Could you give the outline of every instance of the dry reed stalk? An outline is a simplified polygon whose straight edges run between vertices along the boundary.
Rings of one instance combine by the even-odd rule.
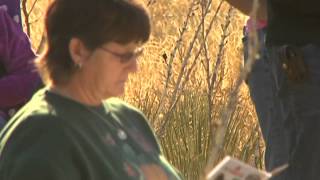
[[[213,166],[217,161],[220,153],[221,152],[223,151],[223,147],[225,136],[227,129],[227,125],[230,120],[232,112],[233,112],[235,107],[237,103],[236,103],[238,96],[239,90],[242,83],[247,76],[251,69],[251,67],[256,58],[258,54],[258,41],[257,34],[255,31],[250,37],[248,62],[245,67],[240,73],[240,75],[236,82],[235,87],[231,92],[230,94],[230,98],[225,109],[222,111],[220,119],[217,123],[216,121],[215,127],[211,127],[217,131],[213,134],[212,133],[213,145],[212,150],[210,154],[206,169],[205,170],[205,174],[209,173]],[[254,24],[254,28],[255,26],[257,10],[259,6],[259,4],[258,0],[254,0],[253,4],[253,8],[251,12],[251,17],[253,20]]]
[[[208,92],[207,93],[208,98],[209,112],[208,116],[211,121],[212,117],[213,105],[213,100],[212,102],[214,95],[211,93],[213,93],[214,83],[216,82],[217,72],[218,74],[218,69],[220,66],[222,58],[223,50],[223,48],[225,44],[225,40],[227,36],[225,31],[226,31],[227,28],[223,29],[223,34],[221,42],[219,46],[219,51],[217,57],[218,57],[216,61],[215,65],[212,64],[213,67],[211,69],[215,69],[211,72],[210,71],[210,59],[208,56],[208,51],[206,47],[205,45],[205,47],[206,63],[207,67],[206,71],[207,81]],[[205,40],[207,39],[209,32],[212,28],[212,27],[214,20],[215,16],[216,17],[218,12],[219,12],[223,2],[221,0],[216,11],[216,13],[212,19],[206,33]],[[229,22],[227,26],[224,27],[226,27],[228,26],[230,22]],[[211,78],[211,82],[210,80]]]
[[[170,105],[169,109],[165,115],[162,125],[161,125],[159,130],[157,133],[158,135],[163,136],[164,132],[171,114],[170,112],[174,109],[181,95],[182,94],[178,94],[178,92],[183,90],[185,85],[187,82],[192,71],[196,64],[196,60],[197,60],[201,52],[205,46],[203,45],[205,44],[209,34],[212,29],[213,22],[215,21],[218,13],[220,11],[222,2],[219,5],[213,17],[210,22],[210,24],[206,32],[205,38],[204,38],[198,51],[195,56],[194,60],[191,66],[187,71],[186,67],[190,59],[192,52],[193,48],[194,50],[195,43],[198,38],[205,21],[206,18],[210,12],[211,5],[213,0],[209,0],[205,6],[205,9],[203,13],[199,24],[196,29],[193,37],[190,43],[187,51],[184,57],[180,71],[178,75],[177,81],[171,97],[169,105]],[[183,80],[184,77],[184,82]]]
[[[27,6],[27,0],[22,0],[21,5],[22,3],[22,9],[25,20],[25,22],[24,22],[26,26],[26,32],[29,37],[31,36],[31,25],[32,23],[30,21],[30,16],[34,9],[36,4],[37,4],[38,0],[35,0],[31,5],[31,7],[28,11]]]
[[[202,19],[202,23],[199,24],[199,29],[201,25],[201,27],[203,32],[203,38],[199,49],[195,56],[190,68],[188,69],[184,76],[183,77],[183,72],[180,72],[181,77],[179,76],[181,79],[181,84],[180,88],[177,88],[179,86],[177,86],[173,94],[176,98],[174,99],[172,104],[168,112],[170,112],[174,109],[182,94],[180,92],[178,95],[178,91],[179,89],[182,91],[185,87],[193,70],[200,55],[203,50],[207,51],[206,48],[206,43],[211,30],[212,30],[213,24],[214,23],[221,8],[222,4],[223,1],[220,2],[215,12],[215,14],[210,21],[209,26],[205,32],[204,29],[204,25],[205,19],[207,16],[209,12],[207,10],[209,9],[207,8],[211,6],[212,1],[208,1],[208,2],[205,0],[208,4],[202,3],[203,6],[201,7],[205,6],[203,11],[201,21]],[[185,70],[185,66],[180,70]],[[169,115],[164,119],[169,119]],[[184,79],[181,78],[184,77]],[[209,103],[212,104],[212,103],[213,102]]]
[[[174,47],[170,55],[170,58],[167,64],[167,70],[165,84],[164,89],[160,98],[159,104],[154,114],[154,118],[152,119],[156,119],[161,112],[163,111],[165,98],[167,97],[168,90],[169,84],[170,79],[172,74],[172,67],[173,61],[175,57],[177,52],[180,47],[181,46],[184,35],[187,30],[188,24],[192,15],[193,14],[195,5],[197,0],[193,0],[188,10],[188,12],[182,28],[181,29],[179,37],[176,42]],[[162,132],[162,131],[163,130],[159,131]]]

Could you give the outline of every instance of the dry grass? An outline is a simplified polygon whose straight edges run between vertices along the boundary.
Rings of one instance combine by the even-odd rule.
[[[236,83],[242,64],[242,28],[246,18],[223,2],[220,7],[220,1],[198,0],[145,0],[151,13],[153,28],[151,40],[146,44],[146,52],[139,62],[140,72],[131,77],[127,85],[125,99],[143,110],[149,119],[159,138],[166,156],[183,174],[188,179],[194,180],[202,177],[213,148],[220,148],[215,146],[215,134],[220,124],[223,120],[223,115],[230,100],[230,95],[236,87]],[[263,164],[262,160],[263,148],[254,110],[250,100],[246,86],[241,85],[232,107],[228,112],[227,125],[227,130],[223,139],[222,148],[214,155],[216,160],[227,154],[234,156],[261,168]],[[48,0],[38,0],[36,5],[30,16],[31,22],[31,38],[35,49],[38,47],[43,33],[42,21],[43,13],[47,4]],[[30,8],[35,0],[28,0],[28,7]],[[208,166],[214,166],[216,161]]]

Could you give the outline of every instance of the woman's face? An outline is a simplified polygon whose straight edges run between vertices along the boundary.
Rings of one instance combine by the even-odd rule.
[[[125,90],[125,84],[128,79],[128,74],[137,72],[137,58],[142,54],[142,49],[135,43],[131,43],[123,45],[116,43],[112,42],[110,43],[106,43],[92,51],[86,62],[83,65],[80,71],[81,80],[84,82],[81,82],[84,86],[91,94],[97,98],[101,99],[105,99],[111,97],[118,96],[123,94]]]

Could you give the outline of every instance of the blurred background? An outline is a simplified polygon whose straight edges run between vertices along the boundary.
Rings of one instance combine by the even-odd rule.
[[[143,0],[150,12],[152,20],[153,28],[151,39],[145,46],[145,54],[139,61],[140,72],[130,77],[125,94],[122,98],[141,109],[149,119],[162,146],[165,155],[173,165],[182,172],[186,179],[193,180],[201,179],[208,164],[213,166],[226,155],[230,155],[259,168],[263,167],[264,146],[259,127],[254,107],[250,99],[247,87],[244,82],[238,88],[237,81],[243,65],[242,41],[243,27],[247,18],[235,9],[231,8],[227,3],[219,0]],[[24,29],[31,39],[35,51],[41,53],[45,46],[45,36],[43,28],[43,20],[45,11],[48,5],[52,0],[22,0],[21,7],[23,18]],[[222,126],[226,126],[226,132],[219,135],[216,131]],[[216,143],[217,138],[221,139],[222,143]],[[213,156],[214,161],[210,161]]]

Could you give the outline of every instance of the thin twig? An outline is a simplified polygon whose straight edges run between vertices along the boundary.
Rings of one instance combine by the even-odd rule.
[[[175,57],[177,51],[180,47],[182,43],[182,40],[184,36],[184,34],[187,30],[187,29],[190,19],[192,16],[195,4],[196,4],[196,0],[193,0],[188,11],[186,19],[184,22],[184,24],[180,32],[180,35],[178,39],[175,44],[175,46],[170,55],[170,58],[167,64],[168,64],[165,83],[164,89],[161,95],[159,102],[159,104],[154,114],[153,120],[154,119],[156,119],[163,109],[165,99],[167,96],[169,84],[172,73],[172,67],[173,61]]]
[[[29,11],[28,14],[31,14],[38,0],[35,0],[32,5],[32,6]]]
[[[191,42],[190,41],[189,47],[187,51],[181,66],[180,70],[175,87],[171,96],[171,105],[169,109],[169,110],[172,109],[172,105],[176,104],[175,103],[178,91],[181,90],[181,82],[183,77],[185,73],[185,69],[188,63],[191,56],[192,51],[194,47],[194,45],[199,35],[201,28],[201,26],[204,21],[202,19],[195,32]],[[162,136],[164,132],[164,130],[168,122],[168,120],[171,115],[170,111],[166,113],[162,124],[159,129],[158,133]],[[211,4],[212,1],[210,1],[207,6],[205,13],[206,14],[208,14],[210,10]],[[205,18],[204,16],[203,18]]]
[[[220,153],[223,149],[223,143],[227,128],[226,128],[231,116],[232,112],[236,105],[239,90],[242,83],[248,74],[251,67],[245,67],[240,73],[240,75],[235,84],[235,88],[231,91],[230,96],[230,98],[226,107],[223,111],[221,115],[220,121],[218,121],[216,125],[217,125],[216,131],[213,137],[214,144],[213,142],[214,147],[212,147],[212,153],[211,151],[210,156],[206,169],[206,174],[210,171],[214,163],[217,162]],[[256,57],[258,52],[257,48],[258,44],[256,39],[256,41],[253,40],[257,37],[253,37],[252,41],[252,45],[253,45],[249,51],[249,57],[248,61],[254,62],[252,61],[254,61]],[[258,0],[254,0],[253,5],[251,16],[255,20],[258,7],[259,7]],[[252,64],[248,64],[248,66],[253,64],[251,63]]]

